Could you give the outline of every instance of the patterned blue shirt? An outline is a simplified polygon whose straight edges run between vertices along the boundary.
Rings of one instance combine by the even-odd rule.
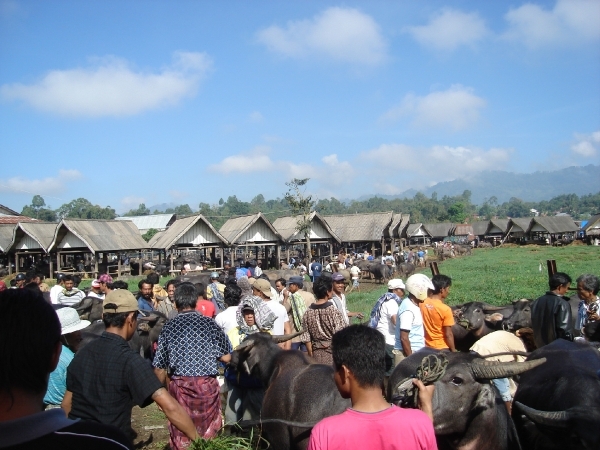
[[[166,323],[159,336],[157,350],[153,362],[153,367],[168,370],[170,374],[178,376],[215,376],[218,372],[217,359],[233,351],[228,338],[212,318],[206,317],[195,311],[185,311],[180,313],[174,318]]]

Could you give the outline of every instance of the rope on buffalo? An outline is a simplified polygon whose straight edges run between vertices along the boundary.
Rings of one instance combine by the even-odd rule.
[[[417,408],[418,392],[418,388],[411,382],[415,378],[421,380],[426,385],[430,385],[434,383],[444,376],[448,362],[446,355],[441,354],[432,354],[425,356],[422,360],[420,365],[416,370],[416,374],[403,380],[397,387],[391,399],[394,404],[406,408]]]

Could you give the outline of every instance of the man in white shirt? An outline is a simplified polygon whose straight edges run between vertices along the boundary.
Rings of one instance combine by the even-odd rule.
[[[277,318],[273,326],[272,333],[274,335],[278,335],[291,334],[291,330],[287,312],[284,306],[277,301],[271,299],[272,295],[270,282],[261,278],[254,281],[252,285],[254,295],[260,297],[267,305],[276,316]],[[288,351],[291,347],[291,341],[289,340],[278,345],[282,348]]]
[[[58,273],[56,277],[57,282],[56,282],[55,286],[52,287],[50,291],[50,295],[51,303],[54,304],[58,304],[58,300],[57,300],[59,293],[63,291],[64,285],[64,281],[63,283],[64,276],[62,273]]]
[[[215,317],[215,321],[220,328],[227,334],[232,329],[238,327],[236,313],[241,297],[242,289],[236,284],[232,283],[228,283],[225,288],[224,293],[224,302],[227,307],[224,311],[221,312]]]
[[[57,303],[61,304],[65,306],[72,306],[78,304],[85,296],[84,292],[74,287],[74,281],[72,275],[65,275],[63,280],[64,284],[64,287],[58,295],[57,298]]]
[[[103,293],[102,294],[100,281],[95,279],[96,280],[93,280],[91,284],[91,288],[88,294],[88,297],[93,297],[98,298],[102,300],[104,300],[105,295]]]
[[[341,273],[337,272],[332,275],[333,287],[333,295],[331,299],[335,306],[339,309],[343,316],[345,321],[346,325],[349,325],[349,317],[356,317],[360,320],[365,316],[359,312],[348,312],[346,305],[346,298],[344,293],[346,285],[346,281],[344,277]]]
[[[395,330],[397,319],[398,308],[404,296],[405,286],[401,279],[393,279],[388,282],[388,292],[380,297],[372,310],[370,326],[373,327],[383,335],[385,339],[385,367],[386,365],[385,378],[389,377],[395,367],[393,350],[395,343]]]

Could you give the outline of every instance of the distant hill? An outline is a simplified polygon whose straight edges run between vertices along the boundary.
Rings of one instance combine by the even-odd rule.
[[[146,207],[152,212],[150,213],[154,213],[154,211],[158,211],[162,213],[167,209],[172,208],[176,208],[174,207],[179,206],[175,203],[162,203],[154,205]]]
[[[460,179],[439,183],[426,189],[418,190],[410,189],[398,195],[388,196],[376,195],[386,199],[403,198],[413,198],[417,192],[421,192],[429,198],[435,191],[438,197],[459,195],[469,189],[472,193],[472,204],[483,204],[484,200],[493,196],[497,197],[499,203],[503,203],[513,197],[526,201],[537,202],[550,199],[563,194],[577,194],[578,196],[600,192],[600,166],[589,165],[587,166],[575,166],[551,172],[539,172],[523,174],[501,171],[485,171],[466,179]],[[361,201],[374,197],[375,195],[365,195],[357,200]]]

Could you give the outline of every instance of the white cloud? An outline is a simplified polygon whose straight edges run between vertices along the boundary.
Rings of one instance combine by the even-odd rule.
[[[157,73],[147,73],[134,70],[127,61],[115,57],[97,58],[92,61],[93,67],[51,71],[35,84],[29,85],[18,83],[1,85],[0,96],[7,100],[19,100],[38,110],[68,116],[129,116],[146,111],[176,104],[184,97],[194,95],[201,81],[211,69],[212,65],[211,59],[205,53],[183,52],[174,52],[172,65]]]
[[[476,13],[467,13],[451,9],[444,9],[433,16],[427,25],[419,26],[407,27],[406,31],[411,34],[413,38],[423,45],[438,50],[447,50],[451,51],[463,45],[471,46],[482,40],[488,33],[485,21]]]
[[[264,116],[258,111],[253,111],[249,116],[249,121],[253,123],[260,123],[264,121]]]
[[[505,18],[508,23],[508,30],[504,33],[503,38],[513,41],[522,43],[532,49],[538,48],[547,45],[570,45],[582,43],[600,38],[600,3],[596,0],[558,0],[553,9],[547,10],[535,4],[527,3],[515,9],[510,9]]]
[[[454,131],[465,129],[472,125],[479,119],[480,111],[487,103],[484,99],[475,95],[473,89],[464,87],[460,85],[454,85],[449,90],[433,92],[423,97],[419,97],[413,94],[407,94],[400,104],[386,112],[381,118],[386,121],[395,121],[405,117],[411,117],[413,125],[420,127],[448,128]]]
[[[584,135],[576,134],[577,142],[571,146],[571,150],[578,155],[584,157],[588,158],[592,158],[599,154],[600,144],[600,131],[596,131],[588,135]]]
[[[274,25],[261,30],[257,34],[257,40],[273,52],[292,58],[305,58],[316,56],[357,64],[376,65],[384,61],[386,57],[387,46],[378,25],[372,17],[357,10],[350,8],[332,7],[308,20],[290,21],[285,28]]]
[[[229,156],[224,159],[218,164],[214,164],[208,167],[210,171],[224,174],[239,173],[264,172],[268,172],[273,170],[275,166],[269,155],[270,151],[270,147],[266,146],[257,146],[249,151],[241,154]]]
[[[61,169],[57,176],[40,179],[29,179],[19,176],[6,179],[0,179],[0,192],[10,193],[17,192],[29,193],[35,195],[43,195],[43,196],[62,193],[66,190],[66,184],[80,179],[84,176],[77,170],[71,169]]]

